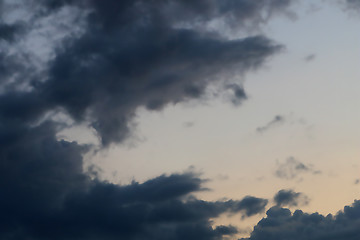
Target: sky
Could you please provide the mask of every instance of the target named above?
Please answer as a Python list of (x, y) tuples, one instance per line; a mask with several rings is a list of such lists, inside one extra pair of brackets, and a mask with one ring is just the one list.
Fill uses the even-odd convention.
[(360, 1), (356, 0), (191, 0), (101, 0), (0, 0), (0, 197), (0, 239), (58, 240), (110, 240), (114, 239), (137, 240), (202, 240), (298, 240), (356, 240), (360, 238), (360, 166), (359, 162), (360, 82)]

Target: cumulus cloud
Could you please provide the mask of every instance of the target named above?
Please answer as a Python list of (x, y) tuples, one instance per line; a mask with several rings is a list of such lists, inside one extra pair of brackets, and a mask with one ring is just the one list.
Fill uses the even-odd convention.
[(309, 198), (305, 195), (303, 193), (292, 191), (294, 190), (288, 189), (283, 189), (276, 193), (276, 194), (273, 199), (276, 205), (276, 206), (281, 207), (286, 206), (291, 207), (295, 207), (307, 205), (309, 202)]
[(294, 179), (301, 175), (305, 173), (316, 174), (320, 174), (321, 172), (320, 171), (315, 169), (312, 165), (307, 165), (301, 162), (293, 157), (288, 157), (285, 162), (281, 163), (278, 163), (277, 168), (275, 172), (275, 176), (279, 178), (290, 180)]
[(347, 206), (341, 211), (334, 216), (330, 214), (326, 216), (324, 216), (318, 213), (305, 213), (300, 210), (296, 210), (293, 214), (289, 209), (277, 207), (270, 208), (267, 212), (267, 216), (260, 221), (254, 228), (249, 238), (244, 238), (241, 240), (285, 240), (289, 239), (298, 240), (308, 239), (315, 240), (331, 239), (344, 240), (355, 240), (360, 238), (360, 232), (359, 228), (360, 220), (360, 201), (355, 201), (351, 206)]

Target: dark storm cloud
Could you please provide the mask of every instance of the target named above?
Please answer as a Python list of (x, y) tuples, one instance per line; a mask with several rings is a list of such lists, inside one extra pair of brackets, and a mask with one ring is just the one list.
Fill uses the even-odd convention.
[(272, 120), (265, 125), (257, 128), (256, 130), (258, 133), (262, 133), (265, 132), (274, 127), (284, 123), (285, 121), (285, 117), (280, 115), (276, 115)]
[(288, 189), (282, 189), (275, 195), (273, 200), (278, 207), (288, 206), (289, 207), (295, 207), (299, 206), (306, 205), (309, 203), (309, 198), (305, 195), (303, 193), (297, 192), (292, 191), (294, 190)]
[(315, 169), (312, 165), (307, 165), (301, 162), (293, 157), (288, 157), (285, 162), (281, 163), (278, 163), (277, 170), (275, 171), (275, 175), (279, 178), (285, 179), (289, 180), (297, 178), (300, 175), (306, 173), (314, 174), (314, 175), (322, 173), (320, 171)]
[(360, 239), (360, 231), (359, 227), (360, 223), (360, 201), (355, 201), (352, 206), (346, 206), (343, 211), (339, 212), (334, 216), (330, 214), (326, 216), (324, 216), (318, 213), (304, 213), (299, 209), (292, 214), (290, 210), (285, 208), (273, 207), (267, 211), (267, 217), (263, 218), (255, 227), (250, 237), (242, 240), (286, 240), (290, 239), (295, 240), (302, 240), (306, 239), (317, 240), (355, 240)]
[[(236, 31), (245, 26), (259, 26), (275, 13), (285, 12), (291, 1), (281, 0), (222, 0), (171, 1), (113, 0), (98, 1), (92, 0), (75, 1), (69, 0), (33, 0), (16, 3), (0, 0), (0, 4), (13, 4), (5, 10), (8, 17), (13, 13), (14, 18), (30, 20), (19, 23), (0, 22), (0, 41), (6, 48), (0, 49), (0, 197), (0, 238), (8, 240), (19, 239), (39, 240), (46, 239), (127, 239), (131, 240), (148, 239), (166, 240), (197, 239), (216, 240), (238, 233), (234, 226), (213, 227), (211, 220), (224, 213), (231, 214), (238, 213), (245, 217), (263, 212), (267, 203), (265, 199), (248, 196), (241, 200), (213, 201), (203, 201), (190, 196), (195, 192), (203, 190), (203, 180), (193, 173), (165, 175), (140, 183), (135, 182), (123, 186), (101, 181), (83, 172), (83, 156), (93, 146), (57, 139), (56, 134), (67, 126), (62, 122), (56, 122), (47, 116), (54, 112), (67, 113), (73, 122), (89, 124), (96, 130), (101, 139), (103, 146), (122, 141), (129, 136), (131, 122), (138, 107), (145, 107), (150, 110), (160, 110), (167, 105), (202, 97), (207, 87), (214, 83), (223, 83), (234, 76), (258, 68), (270, 57), (277, 53), (282, 47), (263, 36), (253, 36), (230, 40), (215, 30), (208, 31), (207, 25), (214, 21), (221, 21)], [(37, 35), (46, 36), (38, 28), (51, 28), (52, 33), (61, 32), (60, 43), (47, 46), (50, 58), (44, 57), (43, 48), (21, 51), (22, 41), (35, 41)], [(234, 97), (243, 99), (247, 96), (240, 85), (233, 85)], [(73, 27), (81, 30), (73, 32), (64, 31), (67, 25), (61, 23), (68, 18), (74, 20)], [(78, 10), (58, 15), (59, 11), (70, 6)], [(42, 26), (50, 19), (58, 24)], [(59, 18), (66, 15), (66, 19)]]

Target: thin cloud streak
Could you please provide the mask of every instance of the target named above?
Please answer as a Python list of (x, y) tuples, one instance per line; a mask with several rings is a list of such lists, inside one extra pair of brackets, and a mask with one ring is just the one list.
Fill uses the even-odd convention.
[(257, 128), (256, 127), (256, 131), (259, 133), (263, 133), (271, 129), (284, 123), (286, 119), (284, 116), (280, 115), (276, 115), (272, 120), (265, 125)]

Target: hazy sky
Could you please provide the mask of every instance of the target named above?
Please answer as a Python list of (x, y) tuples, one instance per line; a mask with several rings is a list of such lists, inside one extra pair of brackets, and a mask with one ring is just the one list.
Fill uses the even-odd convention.
[(360, 0), (327, 0), (322, 1), (300, 0), (171, 0), (167, 1), (123, 0), (0, 0), (0, 196), (0, 238), (5, 240), (86, 239), (167, 240), (194, 239), (218, 240), (229, 239), (263, 240), (312, 239), (360, 240), (360, 203), (359, 199), (360, 181), (360, 110)]

